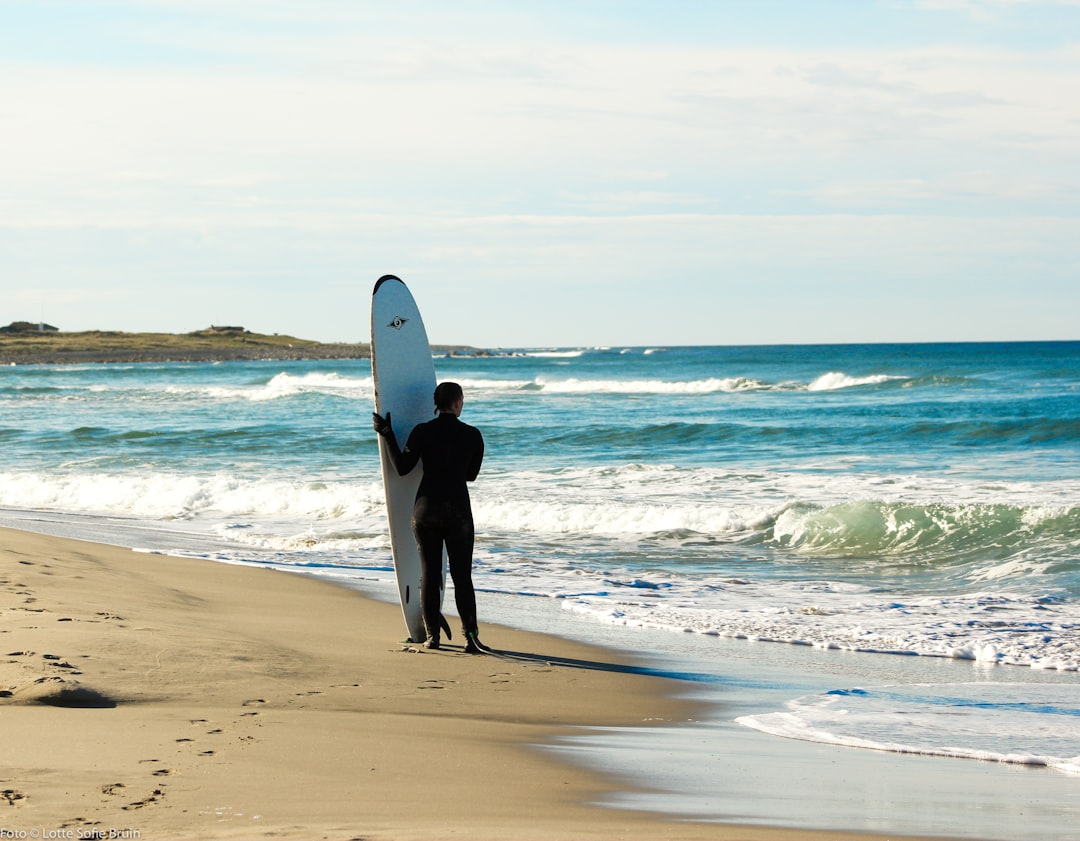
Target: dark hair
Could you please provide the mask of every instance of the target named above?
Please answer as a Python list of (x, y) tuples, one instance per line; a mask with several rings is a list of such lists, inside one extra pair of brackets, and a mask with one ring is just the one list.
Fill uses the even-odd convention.
[(442, 382), (436, 388), (434, 392), (434, 402), (436, 410), (442, 411), (451, 409), (457, 401), (463, 399), (463, 391), (460, 385), (454, 382)]

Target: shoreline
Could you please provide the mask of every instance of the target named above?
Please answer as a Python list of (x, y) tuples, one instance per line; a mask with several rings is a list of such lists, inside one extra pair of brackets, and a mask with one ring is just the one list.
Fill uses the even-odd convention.
[[(325, 343), (277, 334), (259, 334), (240, 328), (211, 328), (186, 334), (144, 333), (126, 333), (114, 331), (90, 331), (76, 333), (0, 332), (0, 366), (84, 364), (257, 361), (344, 360), (370, 359), (370, 343), (337, 342)], [(432, 345), (433, 352), (448, 354), (486, 355), (490, 352), (467, 345)]]
[(0, 727), (5, 747), (0, 825), (17, 832), (37, 827), (79, 834), (130, 832), (145, 838), (368, 838), (400, 841), (466, 834), (473, 839), (623, 838), (645, 833), (656, 839), (835, 839), (838, 833), (695, 823), (648, 813), (589, 805), (618, 793), (633, 798), (626, 781), (554, 758), (540, 747), (590, 727), (627, 727), (684, 721), (701, 709), (675, 681), (635, 672), (613, 651), (535, 633), (485, 625), (489, 645), (539, 655), (531, 664), (469, 656), (449, 646), (438, 653), (400, 644), (401, 611), (343, 586), (302, 576), (205, 560), (136, 553), (119, 547), (2, 528), (0, 535)]
[[(91, 364), (186, 363), (252, 361), (370, 360), (370, 345), (366, 344), (324, 344), (313, 347), (293, 348), (271, 348), (259, 347), (224, 349), (156, 350), (68, 351), (0, 352), (0, 366)], [(464, 346), (452, 346), (432, 345), (432, 352), (447, 355), (489, 355), (490, 352)]]

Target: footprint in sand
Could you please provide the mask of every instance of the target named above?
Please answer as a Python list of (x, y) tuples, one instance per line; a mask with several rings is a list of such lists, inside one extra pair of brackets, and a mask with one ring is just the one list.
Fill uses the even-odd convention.
[(71, 670), (77, 674), (81, 674), (74, 665), (57, 655), (51, 654), (44, 654), (41, 658), (49, 662), (45, 664), (54, 668)]
[(144, 800), (133, 802), (121, 808), (126, 811), (140, 809), (157, 802), (165, 796), (164, 791), (159, 788), (154, 790)]
[(119, 783), (114, 783), (103, 786), (101, 790), (103, 794), (110, 795), (116, 795), (121, 793), (126, 788), (126, 784)]
[(27, 797), (25, 793), (15, 789), (7, 789), (0, 791), (0, 798), (6, 801), (9, 806), (15, 806), (20, 804)]
[(423, 684), (417, 687), (419, 689), (443, 689), (447, 688), (444, 684), (451, 684), (456, 683), (456, 681), (439, 679), (429, 679)]
[[(166, 768), (160, 768), (152, 771), (152, 776), (159, 777), (169, 776), (173, 774), (173, 770)], [(140, 764), (160, 764), (160, 760), (156, 759), (146, 759), (140, 760)]]
[[(78, 816), (67, 820), (60, 824), (60, 828), (66, 830), (74, 828), (95, 827), (100, 826), (100, 821), (92, 821), (84, 816)], [(84, 838), (107, 837), (103, 834), (91, 834), (87, 832), (83, 832), (78, 837)], [(69, 838), (75, 836), (65, 836)]]

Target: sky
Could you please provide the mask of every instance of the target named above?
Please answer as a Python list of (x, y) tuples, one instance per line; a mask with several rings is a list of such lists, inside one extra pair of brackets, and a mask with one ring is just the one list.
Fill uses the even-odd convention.
[(215, 323), (330, 342), (369, 340), (371, 288), (383, 273), (405, 279), (422, 310), (431, 342), (507, 347), (1080, 339), (1080, 0), (219, 0), (0, 0), (0, 323), (43, 320), (63, 330), (194, 331)]

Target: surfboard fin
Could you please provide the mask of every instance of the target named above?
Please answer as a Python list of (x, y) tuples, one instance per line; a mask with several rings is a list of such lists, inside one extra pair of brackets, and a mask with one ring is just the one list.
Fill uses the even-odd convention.
[(446, 636), (448, 640), (452, 639), (452, 632), (450, 627), (447, 621), (444, 616), (440, 614), (440, 626), (443, 632), (445, 632)]

